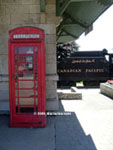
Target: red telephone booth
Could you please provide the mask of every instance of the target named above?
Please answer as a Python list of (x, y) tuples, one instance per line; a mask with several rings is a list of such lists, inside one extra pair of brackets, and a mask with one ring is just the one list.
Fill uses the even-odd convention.
[(44, 36), (44, 31), (40, 29), (32, 27), (21, 27), (12, 30), (8, 33), (10, 34), (9, 41), (9, 85), (10, 107), (10, 127), (43, 127), (46, 125), (45, 104), (45, 57)]

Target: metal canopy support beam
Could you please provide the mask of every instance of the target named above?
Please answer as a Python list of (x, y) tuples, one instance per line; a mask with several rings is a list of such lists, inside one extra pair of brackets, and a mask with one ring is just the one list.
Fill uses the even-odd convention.
[(71, 36), (75, 39), (79, 38), (78, 37), (69, 32), (65, 29), (62, 29), (64, 32)]
[[(62, 30), (63, 27), (68, 26), (78, 25), (82, 27), (83, 28), (87, 29), (90, 27), (88, 26), (87, 26), (75, 19), (70, 15), (67, 13), (65, 13), (64, 16), (65, 16), (63, 20), (59, 26), (58, 25), (57, 31), (57, 35), (61, 29)], [(66, 24), (66, 20), (69, 18), (72, 22), (68, 24), (67, 22)]]
[(58, 0), (56, 1), (57, 11), (57, 16), (62, 16), (64, 12), (69, 5), (71, 1), (72, 0)]
[(63, 25), (64, 25), (67, 18), (64, 18), (63, 20), (57, 28), (56, 32), (58, 33), (56, 34), (59, 34), (59, 30), (60, 32), (63, 27)]
[(71, 16), (70, 14), (66, 13), (65, 12), (65, 17), (71, 19), (71, 20), (73, 24), (77, 24), (84, 28), (87, 28), (90, 27), (80, 22)]
[[(59, 38), (63, 36), (67, 36), (65, 35), (73, 37), (75, 39), (79, 38), (77, 37), (73, 34), (69, 32), (65, 29), (63, 28), (64, 26), (61, 27), (60, 25), (60, 29), (58, 28), (57, 32), (58, 30), (57, 37), (57, 42)], [(64, 35), (61, 33), (65, 32), (67, 34)]]
[(46, 0), (40, 0), (40, 10), (41, 12), (45, 12), (46, 4)]
[(73, 27), (78, 24), (75, 23), (67, 23), (62, 26), (64, 27)]
[[(85, 29), (88, 29), (90, 27), (88, 26), (87, 26), (75, 19), (70, 15), (66, 13), (64, 14), (64, 18), (60, 25), (57, 29), (57, 34), (58, 36), (57, 41), (61, 35), (62, 37), (62, 31), (66, 33), (68, 35), (74, 38), (75, 39), (79, 38), (75, 35), (69, 32), (65, 29), (63, 28), (67, 26), (70, 27), (76, 25), (78, 25)], [(69, 19), (73, 22), (69, 23), (66, 23), (67, 19)]]
[(71, 2), (82, 2), (93, 1), (97, 1), (95, 0), (71, 0)]
[[(76, 39), (77, 38), (84, 32), (85, 32), (85, 34), (89, 33), (93, 28), (93, 22), (108, 8), (113, 4), (113, 0), (56, 0), (56, 4), (57, 4), (56, 8), (57, 12), (57, 16), (62, 16), (63, 19), (59, 26), (57, 28), (57, 40), (58, 42), (63, 41), (63, 42)], [(89, 12), (89, 16), (88, 14)], [(65, 33), (65, 37), (64, 35)], [(67, 37), (66, 35), (67, 33)]]
[(98, 4), (99, 3), (105, 6), (109, 5), (111, 3), (112, 5), (113, 1), (113, 0), (98, 0)]
[(61, 35), (63, 31), (61, 30), (60, 34), (58, 35), (57, 36), (56, 41), (58, 41), (58, 40)]
[[(77, 37), (66, 30), (64, 30), (64, 27), (68, 26), (68, 27), (76, 25), (78, 25), (85, 29), (88, 29), (90, 27), (88, 26), (87, 26), (75, 19), (70, 15), (70, 14), (66, 13), (64, 14), (64, 18), (61, 24), (60, 25), (57, 29), (57, 33), (58, 37), (63, 35), (61, 34), (62, 32), (63, 31), (69, 35), (75, 38), (77, 38)], [(70, 23), (66, 23), (66, 20), (69, 18), (72, 22)], [(60, 34), (59, 35), (59, 33), (60, 33)]]
[(63, 14), (70, 4), (70, 3), (75, 2), (82, 2), (93, 1), (97, 1), (95, 0), (58, 0), (56, 1), (57, 11), (57, 16), (62, 16)]

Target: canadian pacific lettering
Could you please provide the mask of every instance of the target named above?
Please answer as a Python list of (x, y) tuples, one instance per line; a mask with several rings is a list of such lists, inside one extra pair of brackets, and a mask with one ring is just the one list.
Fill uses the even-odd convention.
[(101, 72), (104, 72), (104, 69), (86, 69), (85, 72), (96, 72), (94, 73), (99, 72), (97, 73)]
[(58, 72), (61, 73), (65, 73), (78, 72), (82, 72), (82, 70), (80, 69), (58, 69)]
[[(79, 72), (77, 73), (85, 72), (81, 69), (58, 69), (58, 73), (70, 73), (77, 72), (75, 73)], [(91, 72), (95, 73), (99, 73), (104, 72), (104, 69), (98, 69), (100, 68), (96, 69), (85, 69), (86, 74), (87, 73), (91, 73)]]

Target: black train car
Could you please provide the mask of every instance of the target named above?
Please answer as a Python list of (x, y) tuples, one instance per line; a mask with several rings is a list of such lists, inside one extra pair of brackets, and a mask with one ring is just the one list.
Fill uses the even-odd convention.
[(113, 75), (113, 54), (108, 54), (106, 49), (105, 49), (101, 51), (82, 51), (74, 52), (62, 59), (58, 59), (57, 64), (57, 70), (59, 77), (58, 86), (71, 86), (76, 84), (76, 82), (83, 81), (83, 83), (85, 86), (92, 85), (99, 85), (100, 82), (104, 82), (108, 80), (108, 79), (112, 79)]

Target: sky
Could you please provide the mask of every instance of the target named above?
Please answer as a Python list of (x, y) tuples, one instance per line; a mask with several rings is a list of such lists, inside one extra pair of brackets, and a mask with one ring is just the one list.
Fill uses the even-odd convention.
[(93, 25), (93, 31), (92, 31), (88, 34), (85, 36), (83, 33), (78, 40), (75, 41), (80, 45), (79, 51), (80, 50), (101, 50), (105, 48), (109, 51), (107, 52), (113, 53), (113, 5), (102, 14)]

